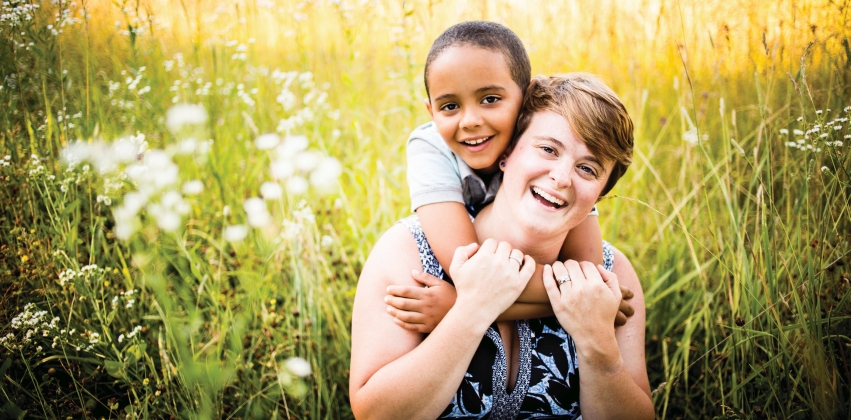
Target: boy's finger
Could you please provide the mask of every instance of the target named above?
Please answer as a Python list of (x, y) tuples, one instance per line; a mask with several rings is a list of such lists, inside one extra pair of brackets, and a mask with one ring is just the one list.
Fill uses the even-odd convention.
[(395, 318), (394, 319), (394, 323), (402, 328), (407, 330), (421, 333), (425, 333), (429, 332), (424, 324), (417, 324), (407, 323)]
[(615, 326), (623, 326), (627, 322), (627, 318), (622, 312), (618, 312), (616, 315), (615, 322)]
[(421, 324), (426, 321), (425, 317), (420, 313), (407, 311), (397, 310), (394, 314), (394, 318), (401, 321), (406, 323), (417, 324)]
[(387, 304), (394, 308), (399, 310), (410, 311), (414, 311), (419, 309), (419, 305), (420, 301), (412, 299), (403, 298), (387, 295), (384, 300)]
[(425, 289), (420, 287), (392, 285), (388, 286), (386, 290), (388, 295), (405, 298), (412, 299), (421, 299), (424, 293)]
[[(414, 280), (429, 287), (434, 287), (443, 285), (446, 283), (444, 280), (430, 274), (426, 273), (416, 270), (412, 271), (412, 276)], [(422, 289), (419, 290), (422, 291)]]
[(620, 285), (620, 287), (622, 295), (622, 299), (627, 300), (628, 300), (634, 297), (634, 294), (631, 289), (622, 285)]
[(622, 299), (620, 302), (618, 310), (620, 314), (621, 313), (626, 317), (630, 317), (635, 314), (634, 313), (634, 309), (631, 304)]

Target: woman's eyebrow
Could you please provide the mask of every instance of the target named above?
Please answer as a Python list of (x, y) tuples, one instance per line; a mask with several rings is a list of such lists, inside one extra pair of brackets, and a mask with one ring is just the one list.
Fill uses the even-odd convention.
[(564, 146), (563, 142), (553, 137), (541, 135), (538, 135), (533, 138), (540, 140), (556, 143), (560, 148), (562, 148), (563, 150)]

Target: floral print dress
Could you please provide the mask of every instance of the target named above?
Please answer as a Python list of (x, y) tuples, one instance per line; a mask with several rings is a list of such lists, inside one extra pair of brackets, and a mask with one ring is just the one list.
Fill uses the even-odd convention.
[[(579, 403), (579, 371), (574, 341), (554, 317), (515, 321), (520, 343), (518, 375), (513, 391), (507, 389), (508, 368), (505, 350), (496, 323), (487, 330), (453, 399), (439, 418), (488, 419), (563, 418), (573, 419), (581, 418)], [(434, 255), (421, 228), (418, 218), (414, 215), (400, 221), (412, 232), (417, 244), (424, 271), (439, 278), (444, 278), (444, 272)], [(613, 267), (613, 251), (611, 245), (604, 241), (604, 268), (611, 271)]]

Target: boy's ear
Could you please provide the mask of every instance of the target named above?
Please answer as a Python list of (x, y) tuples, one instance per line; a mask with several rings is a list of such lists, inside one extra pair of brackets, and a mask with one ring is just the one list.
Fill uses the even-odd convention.
[(427, 98), (424, 100), (424, 104), (428, 112), (433, 119), (432, 107), (431, 109), (430, 99), (428, 98)]

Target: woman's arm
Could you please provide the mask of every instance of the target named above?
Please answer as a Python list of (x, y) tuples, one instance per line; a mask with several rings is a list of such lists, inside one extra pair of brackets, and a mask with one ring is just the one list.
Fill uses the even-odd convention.
[[(615, 250), (614, 273), (609, 273), (586, 262), (581, 264), (571, 261), (563, 265), (557, 263), (550, 269), (545, 269), (545, 284), (560, 322), (573, 338), (576, 345), (578, 362), (582, 370), (580, 377), (580, 403), (584, 418), (609, 418), (652, 419), (655, 415), (651, 399), (644, 355), (645, 308), (640, 284), (630, 263), (619, 251)], [(620, 280), (636, 292), (633, 304), (637, 312), (625, 324), (616, 330), (611, 327), (620, 298), (619, 287)], [(557, 286), (553, 273), (559, 278), (569, 273), (571, 280)]]
[[(410, 275), (412, 269), (422, 269), (417, 248), (409, 232), (403, 226), (397, 225), (378, 241), (362, 271), (353, 310), (350, 395), (353, 412), (357, 418), (435, 418), (446, 408), (455, 393), (486, 330), (496, 317), (515, 300), (531, 274), (531, 268), (523, 272), (509, 270), (510, 247), (507, 243), (496, 244), (493, 240), (486, 241), (476, 253), (477, 245), (459, 248), (457, 262), (450, 268), (456, 278), (458, 299), (443, 321), (424, 341), (421, 334), (398, 327), (386, 312), (383, 300), (386, 288), (393, 284), (415, 284)], [(487, 281), (471, 281), (483, 274)]]

